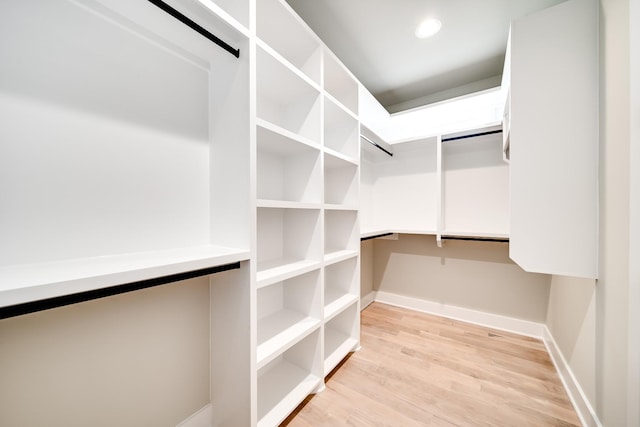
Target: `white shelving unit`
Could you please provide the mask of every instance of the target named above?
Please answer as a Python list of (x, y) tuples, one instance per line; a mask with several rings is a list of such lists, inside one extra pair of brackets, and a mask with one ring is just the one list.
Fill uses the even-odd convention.
[[(357, 82), (283, 0), (261, 0), (256, 2), (255, 129), (255, 223), (256, 261), (252, 284), (255, 306), (252, 394), (258, 397), (252, 404), (252, 425), (277, 426), (308, 394), (322, 389), (326, 357), (335, 365), (358, 345), (359, 318), (356, 314), (359, 303), (359, 224), (358, 219), (359, 131)], [(330, 321), (336, 332), (329, 332), (330, 354), (325, 351), (325, 338)]]

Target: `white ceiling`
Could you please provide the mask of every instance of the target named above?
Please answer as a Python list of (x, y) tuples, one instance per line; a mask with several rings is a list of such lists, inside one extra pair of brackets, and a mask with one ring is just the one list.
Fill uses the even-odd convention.
[[(391, 112), (399, 111), (500, 85), (502, 71), (510, 21), (556, 4), (565, 0), (286, 0), (375, 97)], [(442, 21), (442, 30), (431, 39), (418, 39), (414, 34), (418, 24), (427, 17), (436, 17)]]

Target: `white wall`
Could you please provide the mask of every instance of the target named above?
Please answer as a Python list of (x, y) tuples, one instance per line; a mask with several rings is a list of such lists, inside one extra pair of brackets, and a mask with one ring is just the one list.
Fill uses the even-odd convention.
[[(630, 225), (630, 260), (640, 260), (640, 120), (637, 120), (640, 116), (640, 24), (640, 0), (630, 0), (629, 22), (633, 23), (630, 28), (630, 73), (631, 118), (631, 134)], [(628, 401), (628, 425), (640, 425), (640, 372), (640, 262), (630, 262), (629, 327), (629, 344)]]
[(629, 68), (629, 0), (601, 0), (600, 28), (601, 32), (600, 123), (600, 241), (599, 280), (596, 289), (597, 346), (596, 363), (596, 410), (602, 423), (607, 426), (627, 426), (627, 401), (626, 397), (627, 365), (629, 275), (629, 206), (630, 170), (629, 157), (630, 153)]
[(590, 403), (594, 404), (596, 397), (596, 377), (595, 373), (596, 347), (595, 329), (596, 325), (596, 283), (595, 279), (576, 278), (554, 275), (551, 279), (551, 284), (546, 323), (550, 332)]
[(361, 298), (364, 298), (373, 291), (373, 253), (374, 240), (367, 240), (362, 242), (361, 243), (361, 251), (360, 255), (361, 261), (361, 276), (360, 274), (361, 281), (360, 288), (361, 294)]
[(525, 272), (508, 258), (508, 244), (491, 242), (445, 241), (444, 247), (438, 249), (434, 236), (402, 234), (397, 241), (380, 239), (374, 241), (373, 267), (374, 271), (373, 284), (374, 290), (418, 298), (433, 302), (541, 323), (545, 322), (549, 295), (550, 276)]
[(173, 426), (209, 403), (209, 278), (204, 277), (7, 319), (0, 321), (0, 425), (15, 427), (25, 426), (72, 427), (101, 426), (108, 427)]

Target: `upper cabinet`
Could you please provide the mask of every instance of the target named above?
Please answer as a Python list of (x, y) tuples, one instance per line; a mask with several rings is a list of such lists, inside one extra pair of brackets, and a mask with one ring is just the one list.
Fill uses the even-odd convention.
[(534, 14), (512, 23), (509, 77), (510, 117), (509, 147), (510, 161), (511, 238), (510, 251), (511, 258), (527, 271), (593, 278), (597, 277), (598, 221), (598, 45), (597, 3), (591, 0), (572, 0)]

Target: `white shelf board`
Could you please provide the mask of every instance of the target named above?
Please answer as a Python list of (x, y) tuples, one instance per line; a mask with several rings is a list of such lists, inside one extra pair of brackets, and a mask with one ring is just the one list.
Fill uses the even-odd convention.
[(358, 250), (344, 249), (339, 250), (330, 250), (326, 252), (324, 257), (325, 265), (333, 264), (350, 258), (358, 256)]
[(317, 260), (302, 259), (304, 260), (286, 258), (266, 261), (258, 263), (256, 278), (258, 288), (262, 287), (306, 273), (318, 268), (321, 266), (321, 262)]
[[(312, 140), (304, 137), (294, 132), (288, 130), (271, 122), (261, 118), (256, 118), (256, 125), (277, 134), (279, 134), (291, 140), (298, 142), (314, 149), (320, 150), (320, 146)], [(262, 144), (262, 141), (259, 143)]]
[(321, 90), (320, 86), (308, 76), (300, 70), (288, 60), (271, 47), (265, 42), (257, 37), (256, 43), (262, 50), (284, 66), (292, 72), (298, 77), (304, 81), (320, 93)]
[(343, 166), (352, 165), (359, 166), (359, 160), (355, 158), (350, 157), (339, 152), (331, 148), (325, 146), (324, 150), (327, 155), (335, 157), (335, 159), (325, 156), (325, 166), (328, 168), (339, 167)]
[(248, 250), (207, 245), (167, 250), (94, 257), (42, 263), (16, 265), (0, 267), (0, 307), (8, 306), (115, 286), (154, 278), (161, 277), (228, 264), (249, 259), (250, 254)]
[(352, 211), (358, 211), (358, 207), (357, 205), (345, 204), (325, 204), (324, 206), (325, 210), (333, 210)]
[(271, 427), (279, 425), (288, 415), (295, 408), (321, 383), (322, 379), (285, 360), (283, 360), (258, 378), (258, 414), (259, 418), (258, 427)]
[(257, 368), (260, 369), (276, 357), (282, 353), (315, 330), (321, 324), (320, 320), (289, 309), (284, 309), (258, 321), (258, 331), (257, 364)]
[(258, 199), (256, 203), (257, 207), (266, 208), (279, 208), (302, 209), (319, 209), (322, 207), (321, 204), (317, 203), (296, 202), (292, 201), (272, 200), (266, 199)]
[(327, 322), (350, 306), (358, 300), (359, 296), (340, 291), (327, 287), (325, 291), (324, 321)]
[(324, 371), (324, 375), (329, 374), (348, 353), (356, 348), (358, 344), (358, 340), (346, 334), (331, 328), (325, 328), (325, 348)]

